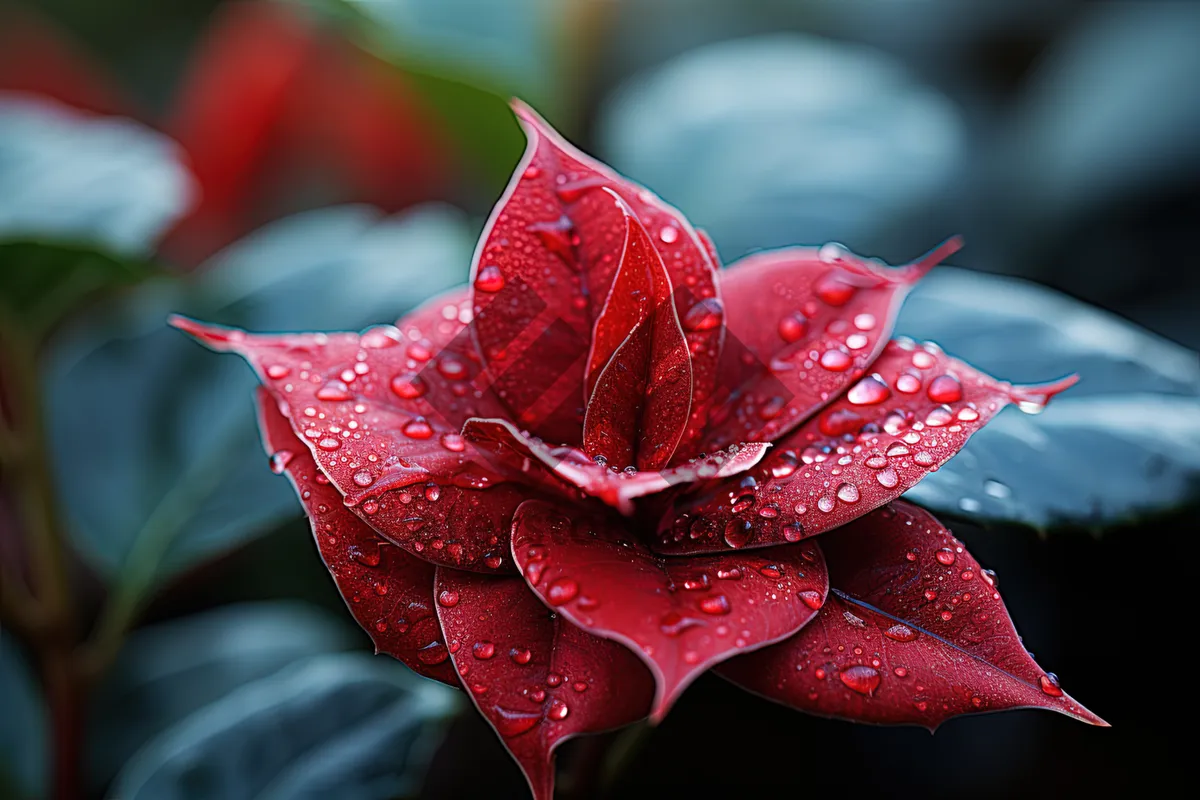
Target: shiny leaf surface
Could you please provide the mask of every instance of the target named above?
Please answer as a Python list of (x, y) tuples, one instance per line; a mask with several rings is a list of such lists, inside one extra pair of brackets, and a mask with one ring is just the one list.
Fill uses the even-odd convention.
[[(589, 516), (585, 511), (530, 500), (521, 506), (514, 521), (513, 556), (528, 582), (545, 603), (591, 633), (623, 643), (640, 656), (655, 674), (657, 687), (652, 718), (660, 721), (677, 698), (696, 677), (719, 662), (790, 636), (816, 615), (826, 596), (828, 581), (820, 550), (811, 542), (797, 546), (687, 559), (666, 559), (654, 555), (631, 533), (608, 517)], [(729, 536), (741, 535), (741, 530), (731, 530)]]
[[(1007, 404), (1016, 403), (1033, 413), (1042, 409), (1051, 397), (1073, 384), (1073, 377), (1047, 385), (1022, 387), (1001, 382), (942, 352), (936, 345), (893, 340), (871, 367), (872, 371), (818, 415), (784, 438), (753, 471), (679, 497), (662, 521), (653, 546), (661, 552), (675, 554), (723, 551), (734, 545), (755, 547), (794, 541), (836, 528), (899, 496), (956, 454), (971, 436)], [(731, 525), (747, 528), (747, 534), (731, 543), (723, 532)]]
[(754, 693), (810, 713), (880, 724), (914, 724), (934, 729), (948, 718), (962, 714), (1018, 708), (1040, 708), (1056, 711), (1096, 726), (1107, 724), (1063, 692), (1055, 675), (1041, 670), (1021, 643), (998, 592), (995, 575), (983, 569), (958, 541), (928, 512), (898, 501), (822, 539), (830, 574), (830, 598), (816, 619), (791, 640), (723, 664), (719, 673)]
[[(578, 444), (582, 428), (582, 404), (593, 324), (609, 291), (626, 228), (606, 224), (611, 215), (607, 189), (620, 196), (647, 231), (676, 289), (675, 303), (692, 354), (694, 373), (693, 402), (705, 399), (712, 389), (723, 330), (713, 265), (693, 229), (677, 210), (572, 147), (529, 108), (517, 103), (516, 111), (528, 138), (528, 147), (506, 192), (497, 205), (477, 249), (473, 267), (475, 325), (473, 331), (500, 397), (521, 424), (554, 443)], [(688, 313), (706, 299), (709, 314)], [(686, 440), (694, 439), (700, 428), (692, 426)]]
[(738, 474), (754, 467), (765, 455), (770, 445), (762, 443), (748, 443), (660, 471), (615, 470), (592, 460), (582, 451), (569, 447), (553, 447), (524, 433), (505, 420), (471, 419), (464, 425), (464, 436), (481, 450), (490, 454), (494, 463), (506, 465), (510, 475), (519, 475), (532, 484), (571, 499), (580, 499), (580, 493), (595, 497), (627, 514), (632, 513), (634, 499), (692, 482), (717, 479)]
[(524, 772), (536, 800), (549, 800), (553, 797), (555, 748), (570, 737), (621, 727), (647, 716), (654, 685), (649, 672), (620, 644), (590, 635), (546, 608), (519, 578), (483, 576), (439, 567), (437, 574), (438, 613), (455, 666), (470, 697)]
[(886, 345), (900, 304), (919, 278), (962, 245), (959, 239), (951, 239), (911, 265), (894, 269), (855, 255), (839, 245), (829, 244), (819, 248), (791, 248), (752, 255), (725, 269), (719, 277), (727, 315), (727, 337), (720, 367), (720, 389), (713, 399), (722, 407), (710, 414), (709, 429), (702, 443), (709, 449), (740, 441), (772, 441), (781, 437), (851, 386), (870, 366)]
[(455, 292), (429, 302), (394, 326), (376, 326), (361, 333), (254, 335), (177, 318), (175, 324), (212, 348), (236, 352), (246, 358), (289, 419), (297, 439), (288, 449), (306, 446), (353, 512), (398, 545), (435, 563), (485, 570), (495, 545), (507, 538), (508, 522), (521, 496), (510, 487), (491, 487), (497, 476), (458, 433), (464, 418), (499, 410), (495, 399), (473, 383), (479, 371), (463, 321), (470, 318), (465, 295)]

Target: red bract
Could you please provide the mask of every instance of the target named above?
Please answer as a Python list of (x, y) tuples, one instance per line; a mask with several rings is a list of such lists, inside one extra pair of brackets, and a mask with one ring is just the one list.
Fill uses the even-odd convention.
[(430, 676), (447, 681), (446, 650), (462, 685), (524, 770), (537, 798), (553, 793), (552, 751), (564, 738), (663, 715), (690, 682), (711, 667), (754, 692), (807, 711), (872, 722), (935, 725), (952, 715), (1029, 705), (1057, 710), (1096, 725), (1104, 722), (1070, 699), (1021, 647), (992, 579), (931, 516), (895, 499), (963, 447), (969, 437), (1010, 402), (1034, 412), (1074, 381), (1025, 388), (996, 380), (926, 344), (888, 340), (897, 306), (914, 281), (959, 244), (949, 241), (912, 265), (895, 269), (851, 255), (838, 246), (757, 254), (723, 273), (716, 271), (715, 248), (674, 209), (572, 148), (527, 108), (517, 107), (530, 146), (479, 243), (471, 290), (436, 299), (397, 323), (355, 333), (259, 335), (182, 320), (175, 323), (215, 349), (242, 353), (263, 380), (262, 425), (273, 463), (290, 474), (313, 521), (317, 545), (356, 617), (383, 649)]

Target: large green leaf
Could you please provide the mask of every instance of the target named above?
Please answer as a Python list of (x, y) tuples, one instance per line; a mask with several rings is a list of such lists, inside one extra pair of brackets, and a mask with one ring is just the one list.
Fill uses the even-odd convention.
[(936, 207), (961, 154), (963, 133), (958, 113), (949, 100), (915, 81), (897, 62), (869, 48), (799, 35), (778, 34), (723, 42), (692, 50), (623, 86), (603, 107), (599, 120), (600, 153), (619, 169), (681, 207), (695, 224), (708, 230), (726, 261), (758, 248), (841, 240), (876, 253), (880, 247), (914, 247), (900, 231), (920, 226), (906, 223)]
[(47, 729), (45, 708), (37, 683), (16, 646), (7, 634), (0, 633), (0, 710), (0, 778), (0, 796), (16, 798), (35, 798), (45, 796), (49, 765), (47, 753)]
[(1110, 314), (1029, 282), (940, 267), (918, 286), (904, 306), (897, 327), (898, 333), (939, 342), (946, 350), (1002, 378), (1018, 382), (1045, 381), (1076, 370), (1081, 381), (1036, 418), (1007, 408), (953, 459), (908, 493), (909, 498), (947, 515), (1029, 525), (1043, 530), (1058, 526), (1095, 529), (1177, 509), (1200, 499), (1200, 356)]
[(181, 163), (179, 149), (165, 137), (128, 119), (87, 116), (42, 98), (0, 93), (0, 299), (38, 327), (46, 327), (83, 295), (114, 283), (133, 281), (149, 273), (144, 261), (161, 235), (186, 210), (191, 193), (191, 180)]
[(354, 654), (317, 656), (241, 688), (202, 709), (161, 735), (136, 755), (118, 777), (110, 796), (126, 800), (206, 800), (329, 798), (363, 800), (390, 798), (414, 790), (443, 718), (457, 705), (453, 690), (416, 677), (391, 660)]
[(313, 607), (293, 602), (263, 602), (232, 605), (142, 629), (130, 636), (106, 680), (96, 689), (88, 715), (87, 760), (89, 782), (98, 789), (106, 785), (140, 747), (175, 723), (246, 684), (272, 674), (300, 659), (341, 650), (353, 641), (348, 629)]
[(122, 572), (145, 585), (236, 545), (299, 512), (290, 488), (266, 470), (255, 427), (252, 398), (253, 376), (237, 359), (213, 355), (164, 324), (173, 311), (254, 330), (353, 329), (392, 319), (431, 295), (465, 279), (474, 238), (460, 215), (444, 207), (428, 207), (389, 219), (366, 207), (344, 207), (298, 215), (274, 224), (241, 241), (187, 278), (144, 285), (122, 302), (92, 314), (58, 336), (48, 354), (45, 384), (49, 430), (57, 479), (72, 540), (108, 579)]

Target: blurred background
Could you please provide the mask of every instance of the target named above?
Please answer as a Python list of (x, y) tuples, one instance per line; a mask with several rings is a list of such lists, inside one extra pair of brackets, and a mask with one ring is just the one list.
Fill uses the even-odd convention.
[[(1194, 392), (1200, 329), (1200, 267), (1194, 243), (1200, 204), (1200, 5), (1184, 2), (1093, 3), (1077, 0), (272, 0), (0, 0), (0, 417), (0, 552), (5, 613), (0, 641), (0, 797), (524, 797), (524, 781), (489, 728), (461, 699), (370, 653), (319, 560), (289, 486), (267, 470), (254, 427), (250, 372), (233, 359), (212, 357), (162, 324), (170, 311), (259, 330), (358, 328), (394, 317), (467, 275), (474, 240), (524, 147), (506, 98), (519, 95), (580, 146), (662, 195), (712, 235), (726, 264), (757, 248), (836, 241), (898, 264), (956, 232), (967, 239), (954, 278), (979, 307), (961, 318), (985, 317), (995, 274), (1028, 278), (1117, 315), (1091, 315), (1069, 299), (1016, 301), (1009, 329), (985, 327), (952, 350), (1015, 380), (1040, 380), (1080, 368), (1043, 333), (1070, 317), (1082, 353), (1124, 347), (1126, 367), (1093, 383), (1109, 401), (1131, 391)], [(936, 796), (1146, 792), (1184, 767), (1169, 757), (1170, 719), (1186, 704), (1191, 675), (1172, 616), (1181, 581), (1176, 539), (1195, 534), (1180, 497), (1196, 487), (1196, 436), (1167, 409), (1120, 407), (1126, 426), (1156, 443), (1083, 453), (1060, 468), (1072, 485), (1091, 485), (1138, 446), (1138, 492), (1164, 495), (1151, 514), (1119, 507), (1115, 531), (1089, 536), (1101, 518), (1044, 535), (1059, 516), (986, 530), (956, 527), (981, 561), (1001, 574), (1012, 616), (1041, 663), (1114, 728), (1103, 731), (1032, 711), (954, 720), (937, 732), (862, 727), (790, 713), (706, 675), (658, 728), (563, 747), (564, 796), (754, 796), (780, 790)], [(936, 337), (939, 296), (933, 289), (906, 330)], [(1096, 508), (1130, 486), (1097, 491)]]

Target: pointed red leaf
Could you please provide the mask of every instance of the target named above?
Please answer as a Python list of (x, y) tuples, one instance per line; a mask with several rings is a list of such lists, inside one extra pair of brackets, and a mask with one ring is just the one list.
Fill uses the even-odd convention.
[[(528, 138), (527, 150), (486, 227), (473, 263), (475, 336), (500, 396), (520, 423), (551, 442), (574, 444), (581, 442), (582, 414), (594, 321), (607, 299), (625, 233), (624, 227), (613, 228), (610, 200), (601, 189), (611, 190), (625, 202), (646, 230), (676, 289), (675, 304), (685, 331), (696, 374), (693, 390), (695, 402), (708, 397), (714, 384), (723, 326), (714, 268), (702, 243), (680, 212), (570, 145), (530, 109), (519, 103), (513, 105)], [(699, 424), (689, 426), (689, 441), (699, 434)], [(612, 348), (626, 337), (628, 329), (607, 345)]]
[(397, 327), (383, 325), (356, 333), (258, 335), (177, 318), (173, 323), (215, 350), (239, 352), (254, 368), (265, 387), (287, 413), (294, 430), (356, 514), (395, 543), (433, 563), (489, 571), (508, 567), (504, 557), (512, 512), (528, 492), (516, 486), (493, 486), (499, 476), (460, 434), (462, 421), (476, 414), (499, 412), (499, 403), (476, 382), (480, 369), (464, 329), (471, 313), (462, 291), (437, 298), (399, 322)]
[(1040, 708), (1056, 711), (1094, 725), (1108, 725), (1061, 690), (1056, 676), (1041, 669), (1022, 645), (996, 587), (996, 581), (930, 513), (898, 501), (821, 540), (831, 579), (830, 598), (815, 621), (788, 641), (724, 663), (718, 673), (754, 693), (810, 713), (879, 724), (914, 724), (933, 729), (955, 715), (1018, 708)]
[(895, 269), (853, 254), (832, 243), (819, 248), (789, 248), (750, 255), (720, 273), (726, 310), (727, 340), (722, 359), (718, 393), (727, 392), (720, 409), (713, 411), (702, 445), (710, 449), (741, 441), (775, 441), (845, 390), (864, 373), (886, 344), (901, 302), (918, 279), (940, 261), (959, 249), (961, 241), (954, 237), (911, 265)]
[(340, 495), (316, 465), (307, 449), (299, 442), (286, 417), (280, 413), (277, 403), (264, 388), (257, 393), (260, 430), (274, 469), (285, 472), (293, 484), (309, 518), (317, 548), (351, 613), (375, 643), (376, 650), (397, 658), (418, 673), (456, 687), (460, 685), (449, 658), (434, 607), (434, 566), (392, 545), (344, 507)]
[(584, 422), (583, 449), (592, 458), (602, 457), (607, 465), (620, 470), (632, 465), (643, 471), (663, 469), (670, 461), (688, 423), (692, 394), (692, 371), (690, 354), (672, 298), (670, 279), (644, 228), (617, 194), (605, 189), (623, 219), (626, 235), (612, 289), (598, 317), (589, 360), (590, 393)]
[(740, 519), (749, 529), (743, 545), (754, 547), (793, 541), (834, 529), (901, 495), (930, 472), (936, 470), (963, 447), (969, 438), (1009, 402), (1036, 413), (1056, 394), (1076, 382), (1074, 377), (1042, 386), (1018, 387), (995, 379), (946, 354), (932, 344), (918, 346), (907, 340), (890, 342), (868, 374), (822, 412), (776, 444), (770, 455), (749, 474), (677, 498), (653, 541), (655, 549), (670, 554), (713, 552), (728, 549), (724, 528)]
[(622, 727), (646, 716), (653, 691), (652, 677), (633, 655), (617, 643), (594, 637), (546, 609), (519, 578), (492, 577), (441, 568), (437, 570), (438, 613), (454, 663), (473, 702), (501, 739), (526, 776), (536, 800), (550, 800), (554, 794), (554, 748), (571, 737)]
[(703, 480), (714, 480), (738, 474), (752, 468), (762, 459), (770, 445), (762, 443), (747, 443), (660, 471), (613, 470), (590, 459), (580, 450), (564, 446), (551, 446), (518, 430), (508, 421), (497, 419), (471, 419), (464, 426), (463, 435), (511, 476), (519, 476), (530, 485), (553, 492), (569, 500), (581, 500), (582, 494), (595, 497), (626, 514), (633, 513), (633, 499), (664, 491), (671, 487)]
[(824, 602), (828, 585), (822, 553), (811, 541), (799, 546), (687, 559), (658, 558), (611, 519), (539, 501), (528, 501), (519, 508), (514, 521), (513, 556), (531, 586), (547, 604), (590, 633), (621, 642), (635, 651), (654, 673), (657, 685), (652, 718), (659, 721), (686, 687), (705, 670), (730, 657), (787, 638), (809, 621)]

